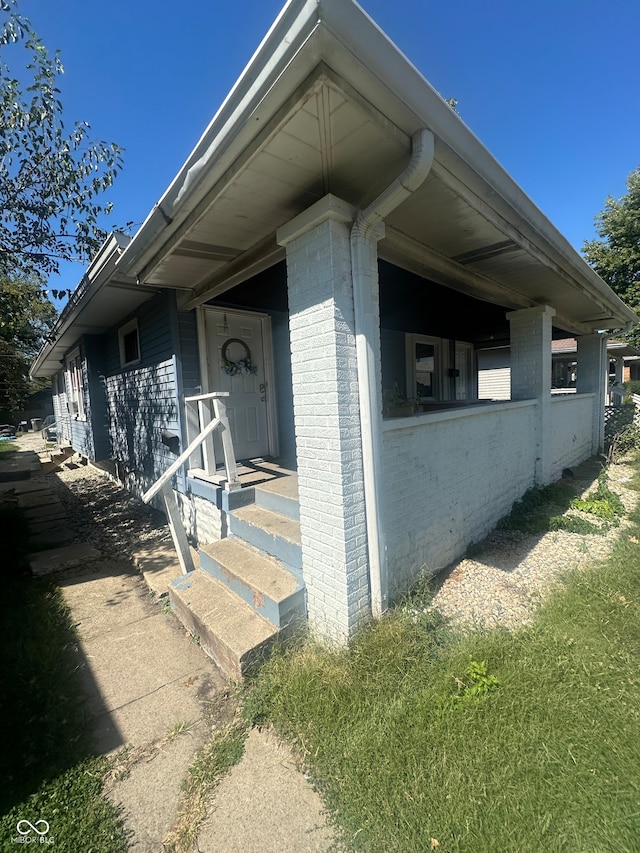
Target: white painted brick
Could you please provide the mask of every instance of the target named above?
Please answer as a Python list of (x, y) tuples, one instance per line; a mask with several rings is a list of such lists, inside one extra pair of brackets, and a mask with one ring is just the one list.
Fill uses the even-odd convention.
[[(304, 574), (308, 589), (308, 608), (311, 625), (326, 637), (344, 640), (368, 614), (368, 600), (361, 590), (368, 590), (366, 552), (360, 543), (366, 543), (362, 489), (352, 484), (362, 481), (361, 437), (357, 396), (357, 367), (353, 329), (353, 300), (351, 280), (349, 228), (330, 219), (315, 225), (287, 245), (287, 254), (294, 405)], [(361, 547), (353, 548), (352, 541), (358, 542)]]

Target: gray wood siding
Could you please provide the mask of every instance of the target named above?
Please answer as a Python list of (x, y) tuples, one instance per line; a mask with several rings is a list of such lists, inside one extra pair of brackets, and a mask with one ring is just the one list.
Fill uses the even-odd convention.
[(137, 368), (107, 377), (106, 382), (106, 392), (109, 405), (109, 430), (112, 458), (120, 462), (128, 485), (138, 492), (147, 489), (174, 460), (175, 456), (162, 442), (162, 431), (167, 429), (178, 434), (179, 430), (176, 390), (175, 359), (171, 358), (157, 364)]
[(111, 458), (117, 461), (129, 487), (139, 493), (148, 488), (176, 458), (162, 440), (162, 431), (167, 430), (181, 436), (181, 431), (176, 370), (178, 348), (175, 300), (174, 291), (164, 291), (145, 303), (133, 316), (137, 317), (140, 347), (140, 362), (124, 368), (120, 366), (118, 331), (131, 317), (127, 317), (103, 337), (103, 346), (105, 371), (104, 382)]
[(284, 312), (271, 311), (275, 386), (275, 395), (277, 412), (279, 455), (284, 462), (295, 463), (296, 455), (291, 368), (291, 358), (288, 313)]
[(86, 383), (85, 403), (87, 411), (87, 421), (90, 427), (91, 434), (92, 452), (91, 458), (97, 461), (108, 459), (110, 455), (109, 425), (108, 421), (104, 374), (104, 356), (101, 336), (86, 336), (84, 340)]
[(180, 345), (180, 361), (183, 391), (185, 396), (194, 396), (202, 391), (198, 350), (196, 312), (195, 310), (188, 312), (178, 312), (178, 329)]
[[(132, 370), (139, 367), (158, 363), (170, 359), (175, 352), (175, 343), (172, 333), (172, 316), (175, 309), (175, 295), (173, 291), (164, 291), (143, 304), (134, 314), (128, 316), (101, 337), (104, 356), (104, 370), (107, 377)], [(120, 362), (118, 330), (134, 317), (138, 318), (138, 326), (140, 346), (140, 363), (132, 367), (122, 368)]]

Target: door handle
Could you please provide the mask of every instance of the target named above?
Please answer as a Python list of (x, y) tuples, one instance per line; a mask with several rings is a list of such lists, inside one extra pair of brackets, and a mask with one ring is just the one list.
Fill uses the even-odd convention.
[(266, 400), (266, 396), (267, 384), (262, 382), (259, 386), (259, 390), (262, 395), (263, 395), (260, 400), (264, 402)]

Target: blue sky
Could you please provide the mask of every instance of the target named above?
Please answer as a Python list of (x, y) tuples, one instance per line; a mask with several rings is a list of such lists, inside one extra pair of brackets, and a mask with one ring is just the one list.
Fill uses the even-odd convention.
[[(640, 63), (637, 58), (640, 11), (638, 0), (538, 0), (529, 3), (459, 0), (362, 0), (361, 5), (441, 94), (459, 99), (458, 109), (464, 121), (531, 198), (577, 249), (594, 234), (593, 221), (608, 195), (622, 196), (627, 175), (640, 164)], [(49, 50), (60, 49), (65, 70), (61, 83), (66, 122), (85, 120), (91, 124), (93, 135), (125, 147), (125, 164), (110, 196), (115, 208), (105, 228), (142, 221), (178, 171), (281, 8), (282, 0), (181, 0), (112, 0), (107, 4), (87, 0), (19, 0), (21, 11), (29, 17)], [(84, 269), (74, 264), (49, 284), (53, 287), (76, 287)]]

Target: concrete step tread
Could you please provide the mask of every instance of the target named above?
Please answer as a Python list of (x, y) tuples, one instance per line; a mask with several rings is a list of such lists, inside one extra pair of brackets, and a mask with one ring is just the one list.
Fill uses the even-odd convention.
[(240, 580), (255, 593), (267, 596), (274, 602), (280, 602), (296, 592), (299, 587), (299, 581), (291, 572), (286, 569), (278, 559), (251, 547), (236, 539), (226, 538), (202, 547), (199, 550), (219, 564), (223, 574)]
[(279, 630), (270, 622), (258, 614), (238, 596), (210, 575), (199, 569), (173, 582), (170, 592), (172, 598), (179, 598), (182, 604), (239, 659), (258, 646), (275, 636)]
[(254, 504), (233, 511), (233, 516), (244, 522), (260, 528), (271, 535), (279, 537), (297, 545), (301, 545), (300, 523), (296, 520)]
[(258, 484), (254, 487), (256, 492), (260, 491), (278, 495), (287, 498), (298, 501), (298, 476), (294, 474), (284, 477), (279, 477), (269, 481)]

